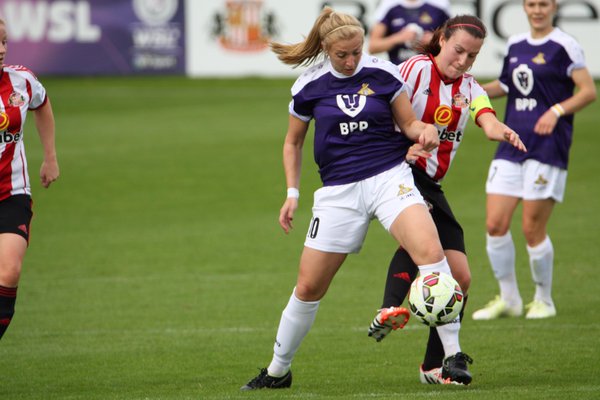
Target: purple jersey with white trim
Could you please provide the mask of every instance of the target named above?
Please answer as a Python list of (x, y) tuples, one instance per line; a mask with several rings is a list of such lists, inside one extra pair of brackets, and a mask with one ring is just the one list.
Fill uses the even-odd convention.
[(407, 149), (402, 140), (402, 134), (395, 130), (391, 104), (405, 88), (397, 67), (391, 63), (363, 53), (354, 75), (347, 77), (334, 70), (328, 59), (310, 68), (297, 79), (292, 89), (293, 98), (289, 106), (290, 114), (306, 122), (315, 119), (314, 157), (318, 166), (322, 182), (326, 186), (345, 184), (359, 181), (378, 174), (403, 162)]
[(508, 48), (500, 78), (501, 85), (507, 96), (505, 123), (517, 132), (528, 149), (527, 153), (522, 152), (505, 142), (499, 144), (495, 157), (519, 163), (531, 159), (567, 170), (573, 130), (573, 115), (567, 115), (559, 118), (556, 126), (551, 135), (539, 135), (534, 132), (535, 125), (540, 117), (552, 106), (572, 96), (575, 86), (571, 76), (573, 70), (585, 67), (583, 52), (579, 44), (570, 36), (556, 27), (550, 34), (541, 39), (532, 39), (529, 33), (512, 36), (508, 42)]
[[(433, 31), (443, 24), (450, 17), (449, 4), (446, 0), (422, 0), (418, 1), (396, 0), (383, 0), (375, 11), (375, 21), (385, 25), (387, 29), (386, 36), (389, 36), (400, 31), (410, 24), (416, 24), (426, 31)], [(391, 48), (388, 52), (388, 56), (390, 61), (397, 65), (418, 53), (404, 44), (400, 44)]]

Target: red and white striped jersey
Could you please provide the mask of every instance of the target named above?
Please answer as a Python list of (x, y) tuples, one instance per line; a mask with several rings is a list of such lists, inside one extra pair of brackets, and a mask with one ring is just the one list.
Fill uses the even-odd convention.
[[(487, 94), (471, 75), (466, 74), (455, 80), (444, 80), (433, 59), (430, 55), (417, 55), (400, 64), (399, 68), (401, 76), (407, 84), (407, 93), (417, 118), (426, 123), (434, 124), (437, 128), (440, 140), (440, 146), (432, 151), (432, 157), (428, 159), (419, 158), (415, 165), (436, 181), (441, 181), (447, 172), (459, 146), (463, 139), (464, 131), (470, 115), (475, 120), (482, 112), (493, 112), (488, 102), (475, 101), (480, 97), (484, 95), (487, 101)], [(489, 106), (477, 107), (480, 103), (486, 104)]]
[(5, 65), (0, 72), (0, 112), (6, 114), (9, 122), (7, 127), (0, 131), (0, 200), (18, 194), (31, 194), (23, 138), (23, 132), (27, 111), (36, 109), (44, 105), (47, 100), (45, 89), (32, 72), (21, 66), (9, 66)]

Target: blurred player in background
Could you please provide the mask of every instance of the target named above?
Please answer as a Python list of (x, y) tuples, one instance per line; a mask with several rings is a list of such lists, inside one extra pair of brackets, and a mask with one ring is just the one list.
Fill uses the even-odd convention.
[(348, 254), (360, 252), (371, 219), (377, 218), (400, 245), (407, 249), (423, 273), (435, 271), (451, 273), (442, 249), (433, 221), (421, 196), (415, 188), (410, 167), (404, 161), (408, 146), (394, 126), (394, 120), (410, 140), (421, 144), (424, 151), (430, 151), (439, 144), (437, 128), (416, 119), (396, 65), (363, 53), (364, 32), (359, 21), (354, 17), (326, 7), (322, 11), (305, 40), (295, 44), (272, 43), (272, 49), (285, 64), (296, 66), (310, 64), (322, 56), (325, 60), (311, 67), (298, 78), (292, 88), (292, 100), (289, 105), (289, 123), (283, 150), (283, 160), (288, 196), (280, 210), (279, 223), (286, 233), (290, 231), (298, 204), (302, 150), (311, 119), (315, 120), (314, 156), (324, 185), (314, 193), (313, 214), (300, 261), (297, 283), (281, 317), (270, 365), (240, 389), (244, 390), (286, 388), (292, 384), (291, 364), (295, 354), (313, 324), (320, 302)]
[(371, 29), (369, 40), (369, 52), (373, 54), (387, 52), (390, 61), (397, 65), (411, 57), (417, 54), (413, 47), (428, 43), (436, 29), (444, 23), (450, 16), (450, 6), (448, 1), (444, 0), (382, 0), (375, 12), (375, 22)]
[[(428, 204), (453, 275), (466, 297), (470, 284), (471, 276), (466, 254), (463, 231), (446, 200), (441, 184), (460, 145), (464, 139), (465, 128), (469, 119), (473, 119), (490, 140), (500, 141), (520, 152), (526, 150), (517, 133), (497, 119), (486, 92), (468, 72), (477, 58), (486, 36), (486, 27), (476, 16), (460, 15), (450, 19), (434, 33), (433, 40), (417, 48), (421, 54), (411, 58), (399, 66), (400, 74), (406, 83), (413, 110), (422, 122), (435, 124), (439, 132), (440, 145), (431, 152), (424, 151), (418, 142), (410, 148), (407, 159), (411, 164), (416, 185)], [(429, 340), (423, 364), (420, 369), (420, 381), (426, 384), (469, 384), (472, 378), (465, 365), (473, 360), (455, 347), (453, 337), (458, 335), (464, 307), (460, 317), (453, 323), (430, 329)], [(388, 271), (382, 308), (369, 328), (369, 335), (380, 341), (394, 328), (393, 323), (403, 309), (398, 307), (402, 304), (417, 273), (416, 266), (405, 249), (399, 248), (392, 259)], [(449, 367), (457, 364), (462, 366), (455, 370)]]
[(0, 73), (0, 167), (0, 339), (8, 327), (14, 314), (16, 298), (22, 263), (29, 241), (29, 229), (32, 216), (32, 200), (23, 139), (25, 119), (29, 110), (33, 111), (36, 127), (43, 146), (44, 156), (40, 171), (41, 184), (46, 188), (59, 177), (59, 170), (55, 148), (55, 127), (52, 109), (44, 87), (30, 71), (21, 66), (10, 66), (4, 65), (7, 49), (7, 33), (5, 21), (0, 20), (0, 62), (2, 66)]
[(475, 320), (487, 320), (505, 316), (520, 316), (523, 311), (523, 302), (518, 288), (515, 270), (515, 249), (509, 228), (515, 208), (522, 202), (522, 229), (526, 240), (532, 277), (536, 288), (533, 302), (528, 304), (526, 318), (535, 319), (556, 316), (556, 309), (551, 295), (554, 251), (552, 243), (547, 233), (547, 225), (556, 202), (562, 202), (566, 184), (569, 150), (572, 142), (574, 114), (596, 99), (595, 83), (586, 67), (582, 49), (575, 39), (553, 26), (553, 19), (557, 10), (556, 0), (524, 0), (523, 5), (530, 27), (529, 32), (513, 36), (509, 39), (500, 78), (483, 86), (491, 98), (507, 95), (505, 122), (519, 132), (529, 152), (524, 154), (505, 144), (500, 144), (490, 167), (486, 186), (487, 198), (487, 251), (491, 266), (500, 288), (500, 295), (472, 315)]

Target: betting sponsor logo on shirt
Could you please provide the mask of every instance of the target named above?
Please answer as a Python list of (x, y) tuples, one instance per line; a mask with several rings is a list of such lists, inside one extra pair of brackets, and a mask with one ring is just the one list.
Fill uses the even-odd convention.
[(463, 132), (459, 131), (458, 132), (454, 131), (450, 131), (445, 128), (443, 130), (438, 132), (439, 140), (442, 141), (460, 142), (462, 138)]
[(0, 144), (4, 144), (13, 143), (19, 142), (21, 140), (22, 136), (20, 132), (16, 133), (11, 133), (7, 131), (3, 131), (5, 132), (0, 133)]

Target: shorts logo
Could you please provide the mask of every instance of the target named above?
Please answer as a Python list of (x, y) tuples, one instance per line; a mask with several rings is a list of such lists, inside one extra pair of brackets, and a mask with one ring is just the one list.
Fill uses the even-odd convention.
[(413, 281), (410, 279), (410, 275), (406, 272), (401, 272), (393, 275), (394, 278), (398, 278), (410, 283)]
[(534, 183), (534, 184), (539, 185), (546, 185), (548, 184), (548, 180), (547, 180), (540, 174)]
[(442, 126), (446, 126), (449, 125), (452, 120), (452, 111), (450, 107), (446, 105), (442, 105), (438, 106), (434, 113), (434, 119), (435, 123)]
[(367, 97), (363, 95), (355, 94), (351, 94), (349, 95), (337, 95), (336, 99), (338, 107), (347, 115), (351, 117), (354, 117), (360, 113), (363, 109), (366, 104)]
[(399, 186), (399, 190), (397, 196), (402, 196), (412, 191), (413, 189), (404, 185), (405, 184), (400, 184)]
[(513, 83), (518, 90), (525, 96), (529, 95), (533, 89), (534, 81), (533, 72), (527, 64), (522, 64), (514, 69), (512, 75)]

